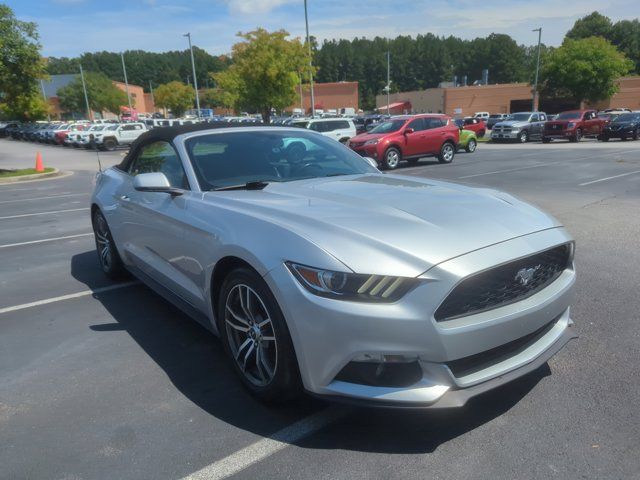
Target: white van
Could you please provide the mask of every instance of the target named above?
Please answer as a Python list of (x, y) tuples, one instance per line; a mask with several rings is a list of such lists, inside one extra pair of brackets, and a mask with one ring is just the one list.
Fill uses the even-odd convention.
[(487, 121), (490, 115), (490, 113), (488, 112), (475, 112), (474, 114), (474, 118), (477, 118), (482, 120)]
[(356, 128), (353, 120), (346, 118), (314, 118), (312, 119), (301, 119), (291, 122), (290, 125), (293, 126), (313, 130), (318, 132), (325, 136), (333, 138), (345, 144), (350, 138), (356, 136)]

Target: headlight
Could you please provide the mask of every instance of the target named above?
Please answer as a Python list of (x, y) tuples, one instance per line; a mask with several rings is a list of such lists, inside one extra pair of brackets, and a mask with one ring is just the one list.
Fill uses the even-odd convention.
[(397, 301), (421, 282), (414, 278), (349, 273), (324, 270), (297, 264), (290, 262), (286, 262), (287, 266), (302, 286), (312, 293), (324, 297), (343, 300), (366, 302), (391, 303)]
[(365, 142), (364, 144), (365, 146), (368, 145), (376, 145), (378, 143), (378, 139), (373, 139), (375, 140), (370, 140)]
[(574, 122), (570, 122), (567, 124), (567, 128), (570, 129), (574, 128), (576, 125), (576, 123)]

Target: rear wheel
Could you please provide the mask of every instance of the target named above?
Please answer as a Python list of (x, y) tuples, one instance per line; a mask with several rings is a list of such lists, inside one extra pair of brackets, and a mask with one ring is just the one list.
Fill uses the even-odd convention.
[(467, 152), (472, 153), (476, 150), (477, 146), (477, 141), (474, 139), (470, 139), (468, 143), (467, 142), (466, 150)]
[(218, 313), (220, 333), (226, 352), (231, 358), (235, 369), (247, 389), (254, 395), (265, 401), (285, 400), (298, 394), (301, 389), (301, 384), (294, 349), (285, 321), (274, 297), (266, 284), (258, 274), (250, 268), (243, 267), (232, 271), (225, 279), (222, 286), (218, 303)]
[(439, 154), (438, 159), (440, 163), (450, 163), (453, 161), (455, 154), (455, 148), (453, 144), (449, 142), (445, 142), (442, 146)]
[(525, 130), (519, 133), (517, 138), (520, 143), (525, 143), (528, 141), (529, 137), (528, 132)]
[(546, 144), (546, 143), (550, 143), (551, 139), (547, 137), (542, 137), (542, 142)]
[(96, 210), (92, 217), (92, 222), (96, 247), (101, 268), (107, 277), (114, 279), (118, 279), (126, 276), (126, 270), (118, 253), (106, 220), (100, 211)]
[(383, 163), (384, 168), (391, 170), (397, 168), (402, 158), (401, 152), (395, 147), (390, 147), (385, 153)]
[(636, 128), (633, 133), (632, 138), (634, 140), (638, 140), (640, 137), (640, 130), (637, 128)]

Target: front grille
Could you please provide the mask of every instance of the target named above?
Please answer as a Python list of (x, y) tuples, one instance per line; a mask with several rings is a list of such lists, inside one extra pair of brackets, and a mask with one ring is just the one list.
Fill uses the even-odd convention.
[(508, 343), (480, 353), (449, 362), (446, 364), (457, 379), (483, 370), (517, 355), (528, 348), (539, 340), (553, 328), (559, 320), (556, 317), (555, 319), (533, 332)]
[(563, 130), (563, 124), (550, 124), (552, 125), (548, 125), (546, 129), (549, 130)]
[(437, 321), (444, 321), (493, 309), (517, 302), (533, 295), (546, 287), (559, 277), (562, 272), (569, 266), (571, 249), (571, 244), (565, 244), (560, 246), (514, 261), (468, 277), (458, 284), (437, 309), (434, 316)]

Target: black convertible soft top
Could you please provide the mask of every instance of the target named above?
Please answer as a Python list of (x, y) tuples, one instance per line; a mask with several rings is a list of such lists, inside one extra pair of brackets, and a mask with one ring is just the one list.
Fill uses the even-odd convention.
[(270, 126), (265, 124), (255, 123), (223, 122), (199, 123), (188, 125), (180, 125), (165, 127), (158, 127), (142, 134), (132, 143), (129, 151), (117, 168), (126, 171), (131, 161), (137, 154), (141, 147), (157, 141), (165, 141), (171, 143), (174, 138), (182, 134), (198, 131), (218, 129), (222, 128), (259, 127)]

